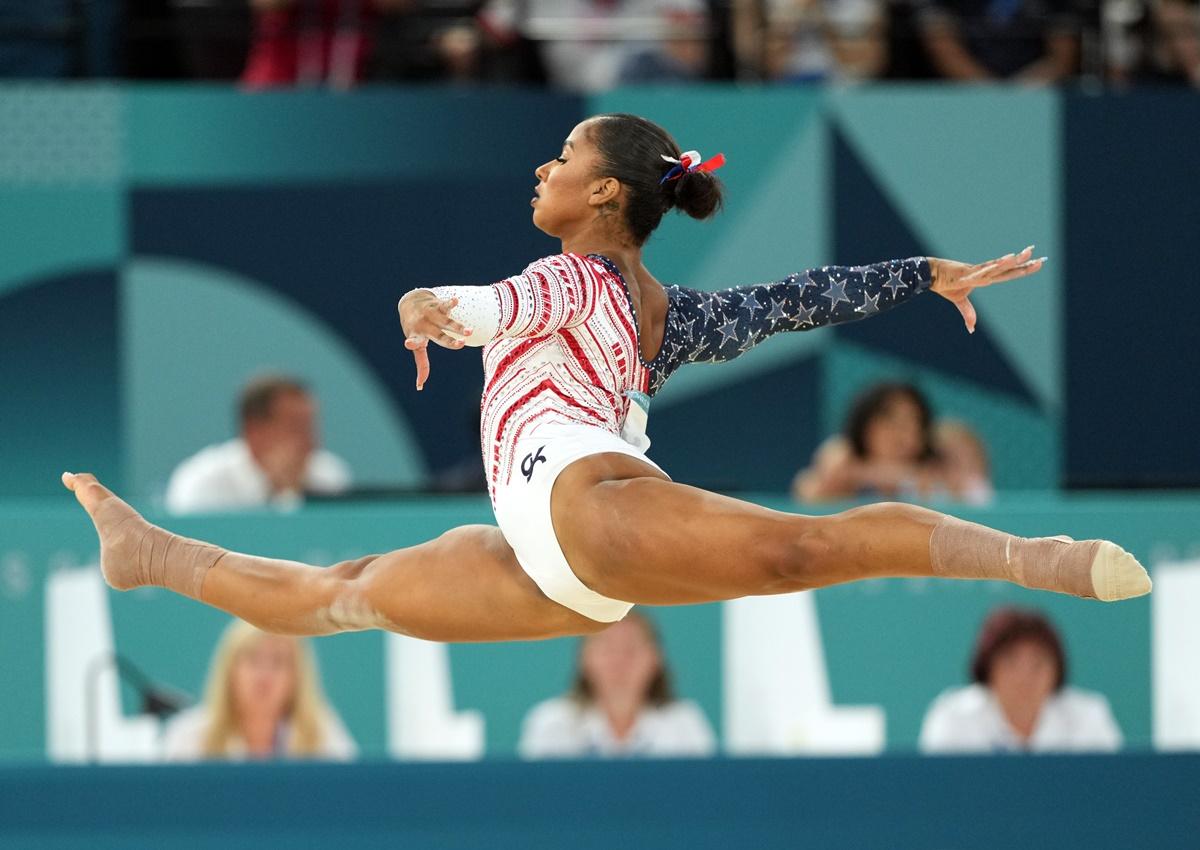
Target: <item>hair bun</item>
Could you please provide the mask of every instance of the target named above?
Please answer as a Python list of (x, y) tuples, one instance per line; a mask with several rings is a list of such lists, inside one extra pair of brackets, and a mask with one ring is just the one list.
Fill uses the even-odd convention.
[(716, 213), (723, 205), (723, 187), (721, 181), (710, 172), (702, 171), (693, 171), (684, 173), (667, 184), (671, 189), (673, 205), (689, 216), (696, 219), (707, 219)]

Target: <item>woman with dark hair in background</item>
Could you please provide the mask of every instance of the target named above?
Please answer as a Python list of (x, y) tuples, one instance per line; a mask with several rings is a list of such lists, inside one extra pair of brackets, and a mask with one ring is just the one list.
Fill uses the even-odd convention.
[(815, 453), (811, 465), (797, 473), (792, 485), (793, 499), (807, 504), (867, 497), (899, 498), (904, 500), (950, 498), (973, 504), (987, 504), (992, 495), (986, 450), (981, 440), (965, 423), (952, 421), (934, 423), (933, 412), (923, 393), (911, 383), (885, 382), (869, 386), (854, 399), (841, 434), (826, 439)]
[[(316, 634), (380, 627), (438, 641), (529, 639), (596, 632), (624, 616), (634, 604), (688, 604), (795, 591), (860, 579), (896, 575), (998, 580), (1110, 601), (1148, 593), (1150, 578), (1133, 556), (1111, 542), (1017, 537), (914, 506), (885, 502), (821, 518), (788, 514), (676, 483), (645, 456), (649, 399), (683, 363), (728, 361), (775, 333), (870, 317), (930, 290), (953, 302), (971, 330), (977, 317), (968, 297), (976, 288), (1028, 275), (1042, 267), (1029, 249), (978, 265), (921, 257), (866, 266), (818, 268), (774, 282), (713, 293), (660, 284), (642, 262), (642, 246), (670, 208), (703, 220), (720, 208), (723, 188), (711, 172), (724, 161), (683, 150), (664, 129), (637, 115), (598, 115), (575, 126), (555, 157), (537, 168), (532, 221), (561, 240), (563, 253), (537, 260), (522, 273), (491, 285), (412, 290), (399, 301), (400, 320), (417, 365), (417, 389), (429, 379), (428, 342), (452, 349), (483, 345), (485, 385), (482, 407), (483, 455), (498, 527), (478, 525), (452, 529), (429, 543), (323, 568), (237, 553), (155, 528), (88, 474), (62, 476), (97, 526), (104, 577), (117, 589), (156, 583), (274, 631)], [(470, 250), (470, 234), (458, 234), (456, 250)]]
[(711, 756), (716, 748), (713, 732), (701, 709), (693, 702), (677, 699), (659, 636), (649, 618), (632, 611), (626, 617), (603, 632), (585, 637), (580, 645), (574, 682), (568, 694), (539, 703), (526, 714), (518, 749), (525, 758), (599, 756)]
[(921, 731), (920, 746), (923, 752), (1114, 751), (1121, 747), (1122, 736), (1104, 696), (1066, 686), (1067, 664), (1061, 638), (1049, 620), (1036, 611), (1004, 606), (990, 614), (980, 630), (970, 668), (973, 684), (942, 693), (928, 709)]
[(854, 401), (846, 418), (842, 433), (826, 440), (817, 451), (810, 466), (797, 475), (792, 487), (793, 495), (798, 501), (811, 502), (843, 500), (861, 496), (908, 497), (927, 493), (936, 469), (931, 409), (923, 394), (914, 385), (903, 383), (880, 383), (868, 387)]

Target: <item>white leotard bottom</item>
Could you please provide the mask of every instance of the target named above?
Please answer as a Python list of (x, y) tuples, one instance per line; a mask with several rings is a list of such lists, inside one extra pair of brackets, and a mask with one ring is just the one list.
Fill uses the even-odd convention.
[(572, 462), (593, 454), (618, 453), (630, 455), (659, 469), (643, 452), (617, 435), (599, 428), (565, 423), (544, 423), (520, 438), (517, 444), (512, 478), (506, 483), (498, 483), (495, 492), (495, 514), (499, 527), (524, 570), (548, 598), (591, 619), (602, 622), (614, 622), (623, 618), (632, 607), (631, 603), (606, 597), (586, 586), (573, 572), (562, 551), (554, 531), (551, 516), (551, 493), (556, 477)]

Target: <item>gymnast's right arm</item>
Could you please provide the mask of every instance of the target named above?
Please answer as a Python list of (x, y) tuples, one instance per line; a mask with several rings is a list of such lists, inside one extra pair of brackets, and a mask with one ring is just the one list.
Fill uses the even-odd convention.
[(499, 338), (548, 336), (563, 329), (579, 325), (590, 315), (597, 292), (596, 279), (579, 258), (569, 255), (557, 255), (534, 262), (520, 274), (487, 286), (446, 286), (410, 291), (399, 301), (398, 310), (406, 337), (405, 346), (415, 354), (418, 370), (417, 387), (421, 389), (428, 374), (427, 344), (430, 340), (446, 348), (479, 347)]

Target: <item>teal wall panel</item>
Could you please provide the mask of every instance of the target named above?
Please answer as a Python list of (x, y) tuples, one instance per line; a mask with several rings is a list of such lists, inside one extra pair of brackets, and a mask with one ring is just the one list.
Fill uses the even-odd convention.
[(0, 496), (58, 494), (60, 473), (67, 467), (92, 467), (122, 487), (124, 467), (120, 439), (123, 430), (117, 325), (119, 292), (115, 276), (107, 270), (78, 271), (16, 290), (0, 300), (0, 466)]
[(1053, 91), (945, 89), (891, 87), (850, 91), (830, 101), (831, 113), (933, 255), (978, 262), (1037, 243), (1037, 256), (1048, 255), (1052, 260), (1034, 281), (980, 292), (975, 299), (981, 323), (986, 323), (1014, 365), (1049, 409), (1057, 409), (1061, 401), (1061, 293), (1065, 263), (1060, 207), (1059, 100)]
[(0, 178), (0, 232), (3, 236), (3, 262), (0, 266), (0, 299), (9, 292), (45, 279), (88, 268), (111, 268), (125, 253), (124, 196), (116, 187), (32, 187), (7, 184)]
[(529, 177), (537, 165), (556, 155), (570, 127), (563, 126), (560, 137), (546, 138), (545, 122), (565, 108), (572, 115), (580, 109), (577, 99), (519, 90), (496, 91), (483, 94), (432, 89), (364, 90), (350, 95), (338, 92), (293, 90), (245, 94), (214, 86), (139, 87), (128, 94), (129, 179), (138, 186), (266, 184), (373, 180), (406, 177), (493, 176), (498, 152), (527, 151)]
[[(359, 404), (327, 406), (330, 442), (359, 416), (363, 461), (380, 482), (403, 485), (468, 461), (475, 452), (468, 422), (478, 388), (478, 361), (465, 354), (439, 357), (436, 383), (419, 400), (412, 391), (390, 308), (397, 293), (416, 283), (487, 282), (556, 247), (530, 227), (525, 201), (534, 166), (550, 157), (574, 122), (592, 112), (628, 109), (662, 121), (686, 145), (726, 154), (727, 209), (712, 222), (698, 223), (670, 214), (648, 249), (648, 261), (662, 280), (710, 289), (771, 279), (832, 260), (873, 261), (914, 249), (976, 260), (1035, 241), (1052, 260), (1038, 277), (978, 294), (982, 333), (941, 359), (903, 355), (909, 366), (973, 377), (962, 390), (996, 403), (984, 412), (999, 456), (1026, 442), (1039, 448), (1026, 463), (1003, 463), (1002, 486), (1031, 487), (1058, 483), (1060, 457), (1082, 466), (1103, 464), (1096, 452), (1065, 453), (1061, 444), (1065, 286), (1113, 302), (1126, 279), (1090, 273), (1072, 280), (1067, 258), (1095, 257), (1088, 245), (1066, 249), (1062, 224), (1065, 108), (1056, 92), (880, 86), (853, 89), (705, 87), (624, 90), (585, 100), (533, 92), (452, 92), (428, 89), (253, 94), (212, 87), (0, 86), (0, 231), (7, 234), (0, 270), (0, 312), (8, 292), (89, 269), (116, 271), (148, 254), (201, 262), (254, 280), (304, 305), (367, 365), (354, 381)], [(202, 436), (185, 423), (158, 421), (137, 392), (122, 401), (123, 429), (95, 456), (101, 465), (124, 454), (122, 472), (144, 494), (160, 488), (169, 463), (226, 433), (230, 389), (222, 385)], [(865, 341), (853, 330), (785, 335), (723, 367), (685, 367), (666, 385), (655, 412), (738, 391), (738, 387), (823, 357), (846, 339), (886, 357), (899, 349)], [(906, 309), (903, 330), (913, 344), (959, 331), (952, 310), (930, 299)], [(848, 156), (896, 221), (877, 227), (858, 197), (842, 197), (832, 175)], [(122, 377), (153, 375), (154, 365), (122, 315), (116, 351)], [(244, 334), (225, 338), (220, 359), (248, 373), (263, 362), (261, 344)], [(327, 374), (340, 366), (319, 345), (288, 366), (298, 372)], [(193, 334), (173, 349), (172, 363), (203, 363), (212, 350)], [(687, 442), (684, 417), (658, 416), (657, 443)], [(747, 464), (739, 488), (777, 486), (765, 464)], [(43, 482), (15, 473), (4, 480), (3, 493), (45, 493)], [(140, 311), (137, 328), (167, 327), (171, 304), (161, 299), (162, 318)], [(1146, 108), (1174, 115), (1191, 102), (1146, 97)], [(1109, 415), (1092, 394), (1072, 421)], [(995, 393), (1004, 372), (1020, 385), (1009, 400)], [(816, 391), (843, 394), (859, 388), (825, 382)], [(696, 477), (685, 455), (676, 473)], [(837, 402), (826, 394), (814, 416)], [(1170, 428), (1171, 418), (1158, 417), (1152, 427)], [(991, 358), (988, 369), (963, 366)], [(1177, 172), (1186, 161), (1167, 158)]]
[(352, 846), (486, 850), (498, 848), (605, 850), (614, 846), (690, 850), (826, 848), (830, 850), (928, 850), (932, 848), (1075, 850), (1144, 846), (1162, 850), (1193, 850), (1200, 820), (1194, 789), (1200, 777), (1200, 755), (1098, 757), (760, 760), (452, 765), (289, 765), (150, 768), (62, 768), (12, 767), (0, 771), (0, 848), (54, 847), (63, 850), (251, 850), (265, 846), (301, 849)]

